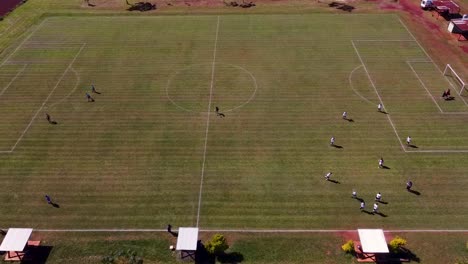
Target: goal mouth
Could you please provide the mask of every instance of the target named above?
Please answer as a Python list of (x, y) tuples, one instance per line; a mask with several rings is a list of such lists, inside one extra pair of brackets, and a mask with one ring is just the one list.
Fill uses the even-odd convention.
[(443, 73), (452, 85), (453, 87), (457, 89), (457, 93), (460, 95), (468, 88), (467, 83), (463, 81), (463, 80), (457, 73), (450, 64), (447, 64)]

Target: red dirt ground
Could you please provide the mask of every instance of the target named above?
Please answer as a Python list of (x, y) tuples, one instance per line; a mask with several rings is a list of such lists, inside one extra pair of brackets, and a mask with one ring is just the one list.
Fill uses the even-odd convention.
[(23, 1), (21, 0), (1, 0), (0, 3), (0, 16), (4, 16), (5, 15), (11, 11), (18, 5)]
[(435, 14), (431, 12), (422, 10), (419, 5), (419, 0), (401, 0), (397, 3), (393, 3), (383, 0), (379, 5), (380, 8), (384, 10), (396, 10), (402, 14), (411, 31), (415, 34), (426, 50), (430, 51), (436, 62), (440, 66), (448, 63), (453, 64), (461, 71), (466, 80), (468, 77), (468, 62), (463, 54), (468, 52), (468, 41), (457, 41), (458, 36), (447, 31), (448, 22), (441, 17), (437, 18)]

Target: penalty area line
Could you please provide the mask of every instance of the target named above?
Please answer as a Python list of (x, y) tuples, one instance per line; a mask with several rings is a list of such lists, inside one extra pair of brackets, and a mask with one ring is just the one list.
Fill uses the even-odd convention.
[(51, 91), (43, 102), (41, 106), (36, 112), (27, 126), (11, 149), (11, 152), (13, 152), (26, 133), (29, 129), (39, 113), (40, 112), (41, 112), (45, 105), (46, 104), (53, 93), (59, 85), (65, 76), (71, 68), (73, 64), (81, 53), (84, 48), (86, 45), (86, 43), (83, 43), (79, 50), (60, 77)]

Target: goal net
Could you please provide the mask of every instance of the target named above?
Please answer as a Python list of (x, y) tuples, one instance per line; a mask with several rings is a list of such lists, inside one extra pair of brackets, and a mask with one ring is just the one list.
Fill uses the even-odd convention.
[(468, 85), (462, 79), (451, 66), (450, 64), (447, 64), (444, 71), (444, 75), (448, 78), (451, 83), (456, 85), (457, 91), (460, 96), (466, 88), (467, 89), (468, 89)]

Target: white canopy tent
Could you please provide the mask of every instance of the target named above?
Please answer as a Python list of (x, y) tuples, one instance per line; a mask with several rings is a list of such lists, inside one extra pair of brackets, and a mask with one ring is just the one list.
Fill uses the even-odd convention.
[(389, 251), (385, 237), (382, 229), (358, 229), (358, 232), (362, 248), (363, 253), (389, 253)]
[[(22, 254), (27, 244), (33, 230), (34, 229), (28, 228), (9, 228), (6, 235), (0, 246), (0, 251), (7, 251), (8, 253), (7, 257), (12, 258), (18, 258), (20, 261), (24, 254)], [(14, 252), (14, 255), (10, 254)]]
[(195, 256), (195, 253), (197, 249), (198, 241), (198, 236), (199, 230), (198, 228), (180, 227), (179, 229), (177, 241), (176, 250), (182, 251), (181, 252), (181, 258), (192, 257), (194, 260)]

